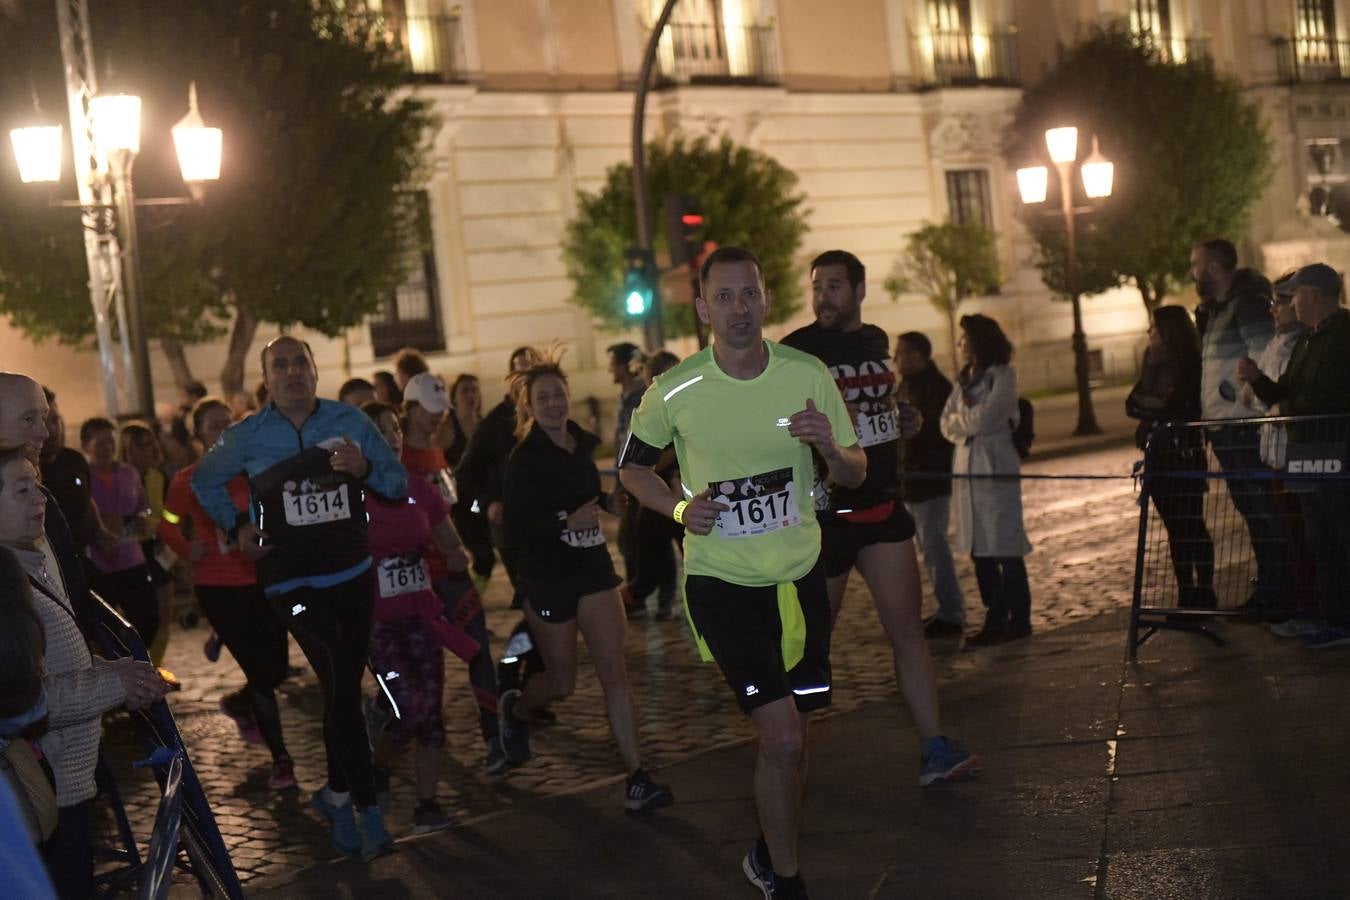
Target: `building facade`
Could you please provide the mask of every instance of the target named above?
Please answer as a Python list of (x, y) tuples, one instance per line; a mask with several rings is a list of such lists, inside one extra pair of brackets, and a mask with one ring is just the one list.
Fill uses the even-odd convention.
[[(835, 246), (853, 251), (869, 266), (866, 318), (891, 332), (927, 331), (947, 368), (947, 318), (919, 296), (888, 297), (882, 288), (909, 234), (923, 224), (951, 219), (982, 221), (996, 231), (1005, 284), (997, 295), (963, 300), (962, 311), (984, 312), (1000, 320), (1016, 345), (1024, 391), (1072, 385), (1069, 306), (1050, 295), (1032, 265), (1013, 174), (1001, 158), (1002, 134), (1022, 93), (1086, 27), (1108, 18), (1124, 18), (1168, 60), (1208, 54), (1261, 102), (1276, 149), (1277, 171), (1241, 244), (1245, 263), (1276, 269), (1321, 257), (1350, 267), (1350, 190), (1342, 142), (1350, 140), (1350, 0), (682, 0), (658, 51), (656, 85), (647, 105), (647, 140), (674, 135), (724, 135), (776, 158), (798, 175), (811, 213), (801, 261)], [(428, 137), (432, 167), (424, 198), (434, 240), (406, 284), (369, 323), (338, 340), (314, 339), (323, 390), (332, 393), (343, 379), (390, 366), (389, 356), (405, 344), (421, 347), (438, 373), (477, 372), (490, 400), (512, 347), (560, 341), (568, 347), (574, 394), (611, 400), (603, 348), (638, 335), (602, 331), (574, 304), (560, 251), (578, 192), (599, 190), (609, 167), (629, 160), (634, 85), (658, 0), (369, 0), (407, 51), (411, 87), (432, 102), (441, 125)], [(1123, 288), (1084, 300), (1085, 323), (1095, 376), (1106, 381), (1132, 378), (1144, 342), (1145, 314), (1137, 292)], [(96, 412), (97, 399), (73, 388), (98, 374), (92, 355), (76, 355), (65, 405), (70, 419)], [(207, 344), (188, 351), (197, 376), (215, 378), (224, 348)], [(168, 368), (155, 360), (157, 396), (174, 397)], [(809, 317), (805, 307), (791, 323), (770, 330), (774, 337)], [(690, 340), (671, 346), (682, 355), (695, 349)], [(24, 346), (12, 358), (40, 352)]]

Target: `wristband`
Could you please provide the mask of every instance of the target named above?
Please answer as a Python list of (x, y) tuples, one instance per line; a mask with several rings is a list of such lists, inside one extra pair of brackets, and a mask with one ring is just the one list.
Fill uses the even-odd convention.
[(679, 524), (684, 525), (683, 515), (685, 510), (689, 505), (689, 500), (680, 500), (675, 506), (672, 512), (672, 517), (675, 522)]

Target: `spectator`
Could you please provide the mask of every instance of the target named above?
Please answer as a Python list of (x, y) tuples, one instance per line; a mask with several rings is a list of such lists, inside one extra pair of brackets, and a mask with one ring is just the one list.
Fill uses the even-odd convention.
[(394, 363), (395, 369), (393, 375), (396, 384), (400, 392), (406, 389), (408, 382), (416, 375), (429, 372), (429, 367), (421, 352), (414, 348), (406, 347), (397, 353)]
[(338, 393), (338, 399), (343, 403), (360, 409), (364, 404), (376, 400), (375, 387), (368, 380), (361, 378), (351, 378), (342, 384)]
[[(943, 409), (952, 392), (952, 384), (933, 363), (931, 341), (923, 334), (911, 331), (900, 335), (895, 344), (895, 364), (901, 376), (899, 388), (900, 398), (917, 409), (924, 421), (918, 433), (901, 444), (900, 466), (902, 498), (916, 524), (916, 540), (932, 583), (938, 604), (938, 612), (925, 622), (925, 634), (932, 637), (961, 635), (965, 624), (965, 603), (948, 540), (952, 487), (950, 478), (954, 445), (943, 436), (940, 424)], [(921, 478), (904, 478), (908, 473), (925, 475)]]
[[(1231, 241), (1216, 238), (1196, 245), (1190, 255), (1190, 274), (1201, 300), (1195, 315), (1202, 343), (1201, 413), (1206, 421), (1245, 418), (1251, 413), (1238, 400), (1237, 362), (1244, 356), (1259, 356), (1275, 332), (1270, 310), (1272, 295), (1269, 281), (1253, 269), (1237, 268), (1237, 253)], [(1244, 474), (1261, 471), (1260, 436), (1256, 425), (1213, 425), (1206, 434), (1225, 476), (1230, 499), (1247, 525), (1257, 569), (1255, 589), (1244, 605), (1255, 607), (1278, 607), (1288, 586), (1287, 537), (1277, 515), (1270, 483)]]
[(43, 683), (44, 635), (41, 622), (33, 606), (33, 600), (26, 573), (12, 551), (0, 546), (0, 783), (8, 783), (14, 790), (33, 847), (50, 838), (56, 827), (57, 809), (50, 767), (43, 761), (35, 743), (46, 729), (47, 703)]
[(1154, 311), (1148, 333), (1149, 343), (1138, 382), (1126, 400), (1126, 413), (1141, 422), (1136, 430), (1136, 446), (1149, 451), (1153, 476), (1149, 484), (1149, 493), (1167, 531), (1169, 546), (1178, 585), (1180, 607), (1213, 608), (1218, 601), (1213, 590), (1214, 548), (1204, 517), (1204, 496), (1208, 488), (1204, 479), (1167, 477), (1170, 472), (1204, 472), (1208, 468), (1200, 430), (1161, 427), (1200, 419), (1200, 386), (1201, 366), (1198, 334), (1185, 308), (1167, 305)]
[(381, 402), (395, 406), (401, 406), (403, 401), (402, 390), (394, 375), (387, 371), (381, 370), (375, 372), (372, 377), (376, 398)]
[(956, 513), (956, 549), (972, 554), (982, 602), (987, 610), (981, 631), (966, 642), (976, 647), (1026, 637), (1031, 634), (1029, 582), (1023, 557), (1032, 550), (1023, 524), (1019, 457), (1012, 441), (1012, 430), (1019, 421), (1016, 372), (1011, 364), (1012, 347), (996, 321), (979, 313), (962, 317), (958, 352), (962, 368), (940, 418), (941, 434), (955, 444), (952, 497)]
[(180, 389), (180, 402), (171, 419), (168, 436), (184, 453), (184, 459), (174, 468), (179, 468), (191, 464), (195, 459), (191, 432), (187, 421), (195, 404), (208, 394), (207, 388), (199, 381), (193, 380)]
[[(171, 570), (177, 557), (158, 537), (158, 529), (162, 518), (168, 479), (163, 468), (164, 458), (161, 446), (152, 428), (143, 422), (128, 422), (122, 426), (119, 438), (119, 461), (137, 470), (148, 503), (147, 513), (141, 520), (140, 543), (151, 585), (155, 592), (160, 628), (149, 651), (151, 659), (158, 665), (163, 659), (168, 642), (174, 595), (174, 578)], [(162, 671), (169, 683), (177, 685), (176, 679)]]
[(140, 541), (143, 521), (148, 517), (149, 505), (139, 474), (130, 466), (116, 460), (116, 427), (109, 419), (94, 417), (82, 424), (80, 432), (81, 445), (91, 468), (91, 491), (105, 529), (118, 537), (111, 551), (96, 544), (88, 548), (90, 587), (109, 603), (122, 611), (148, 648), (154, 643), (161, 624), (157, 601)]
[(88, 463), (82, 454), (65, 446), (65, 423), (57, 405), (55, 394), (43, 388), (48, 403), (47, 436), (40, 449), (40, 462), (43, 483), (56, 500), (78, 545), (82, 547), (99, 542), (110, 548), (116, 542), (116, 536), (103, 530), (97, 510), (92, 501), (90, 489), (91, 475)]
[(161, 698), (167, 687), (149, 664), (126, 658), (110, 661), (91, 656), (77, 623), (64, 576), (54, 568), (42, 545), (46, 497), (39, 491), (35, 451), (26, 446), (0, 452), (0, 544), (15, 553), (28, 576), (35, 609), (41, 619), (46, 641), (44, 689), (47, 699), (49, 729), (37, 742), (53, 770), (58, 811), (58, 829), (42, 848), (50, 874), (61, 898), (86, 898), (91, 894), (93, 866), (91, 805), (96, 791), (94, 777), (103, 713), (123, 704), (137, 710)]
[[(1292, 290), (1292, 308), (1307, 332), (1298, 340), (1285, 371), (1276, 382), (1248, 357), (1239, 362), (1238, 373), (1264, 403), (1277, 405), (1282, 416), (1350, 415), (1350, 312), (1340, 306), (1342, 279), (1332, 267), (1318, 263), (1301, 268), (1292, 278), (1281, 283), (1281, 290)], [(1350, 483), (1340, 479), (1328, 479), (1311, 486), (1315, 489), (1300, 494), (1307, 536), (1315, 563), (1318, 600), (1328, 620), (1326, 627), (1303, 638), (1304, 647), (1315, 648), (1350, 645), (1350, 594)], [(1348, 436), (1345, 421), (1289, 424), (1290, 456), (1294, 444), (1301, 442), (1335, 445), (1343, 473)]]

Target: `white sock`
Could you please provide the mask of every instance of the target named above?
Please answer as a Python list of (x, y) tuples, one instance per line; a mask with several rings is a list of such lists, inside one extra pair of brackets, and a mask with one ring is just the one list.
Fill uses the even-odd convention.
[(350, 792), (337, 792), (332, 790), (329, 786), (325, 785), (321, 792), (326, 802), (339, 807), (346, 805), (350, 802)]

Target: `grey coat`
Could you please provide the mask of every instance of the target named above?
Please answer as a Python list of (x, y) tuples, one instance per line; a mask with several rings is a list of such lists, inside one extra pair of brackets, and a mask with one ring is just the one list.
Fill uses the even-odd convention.
[(1012, 441), (1012, 429), (1019, 420), (1017, 401), (1017, 377), (1012, 365), (999, 365), (981, 372), (967, 390), (973, 402), (968, 406), (959, 385), (953, 389), (944, 408), (940, 422), (943, 435), (954, 444), (952, 504), (956, 533), (952, 549), (977, 556), (1002, 557), (1024, 556), (1032, 550), (1024, 528), (1020, 479), (961, 478), (965, 474), (982, 475), (999, 474), (1016, 476), (1020, 471), (1020, 460)]

